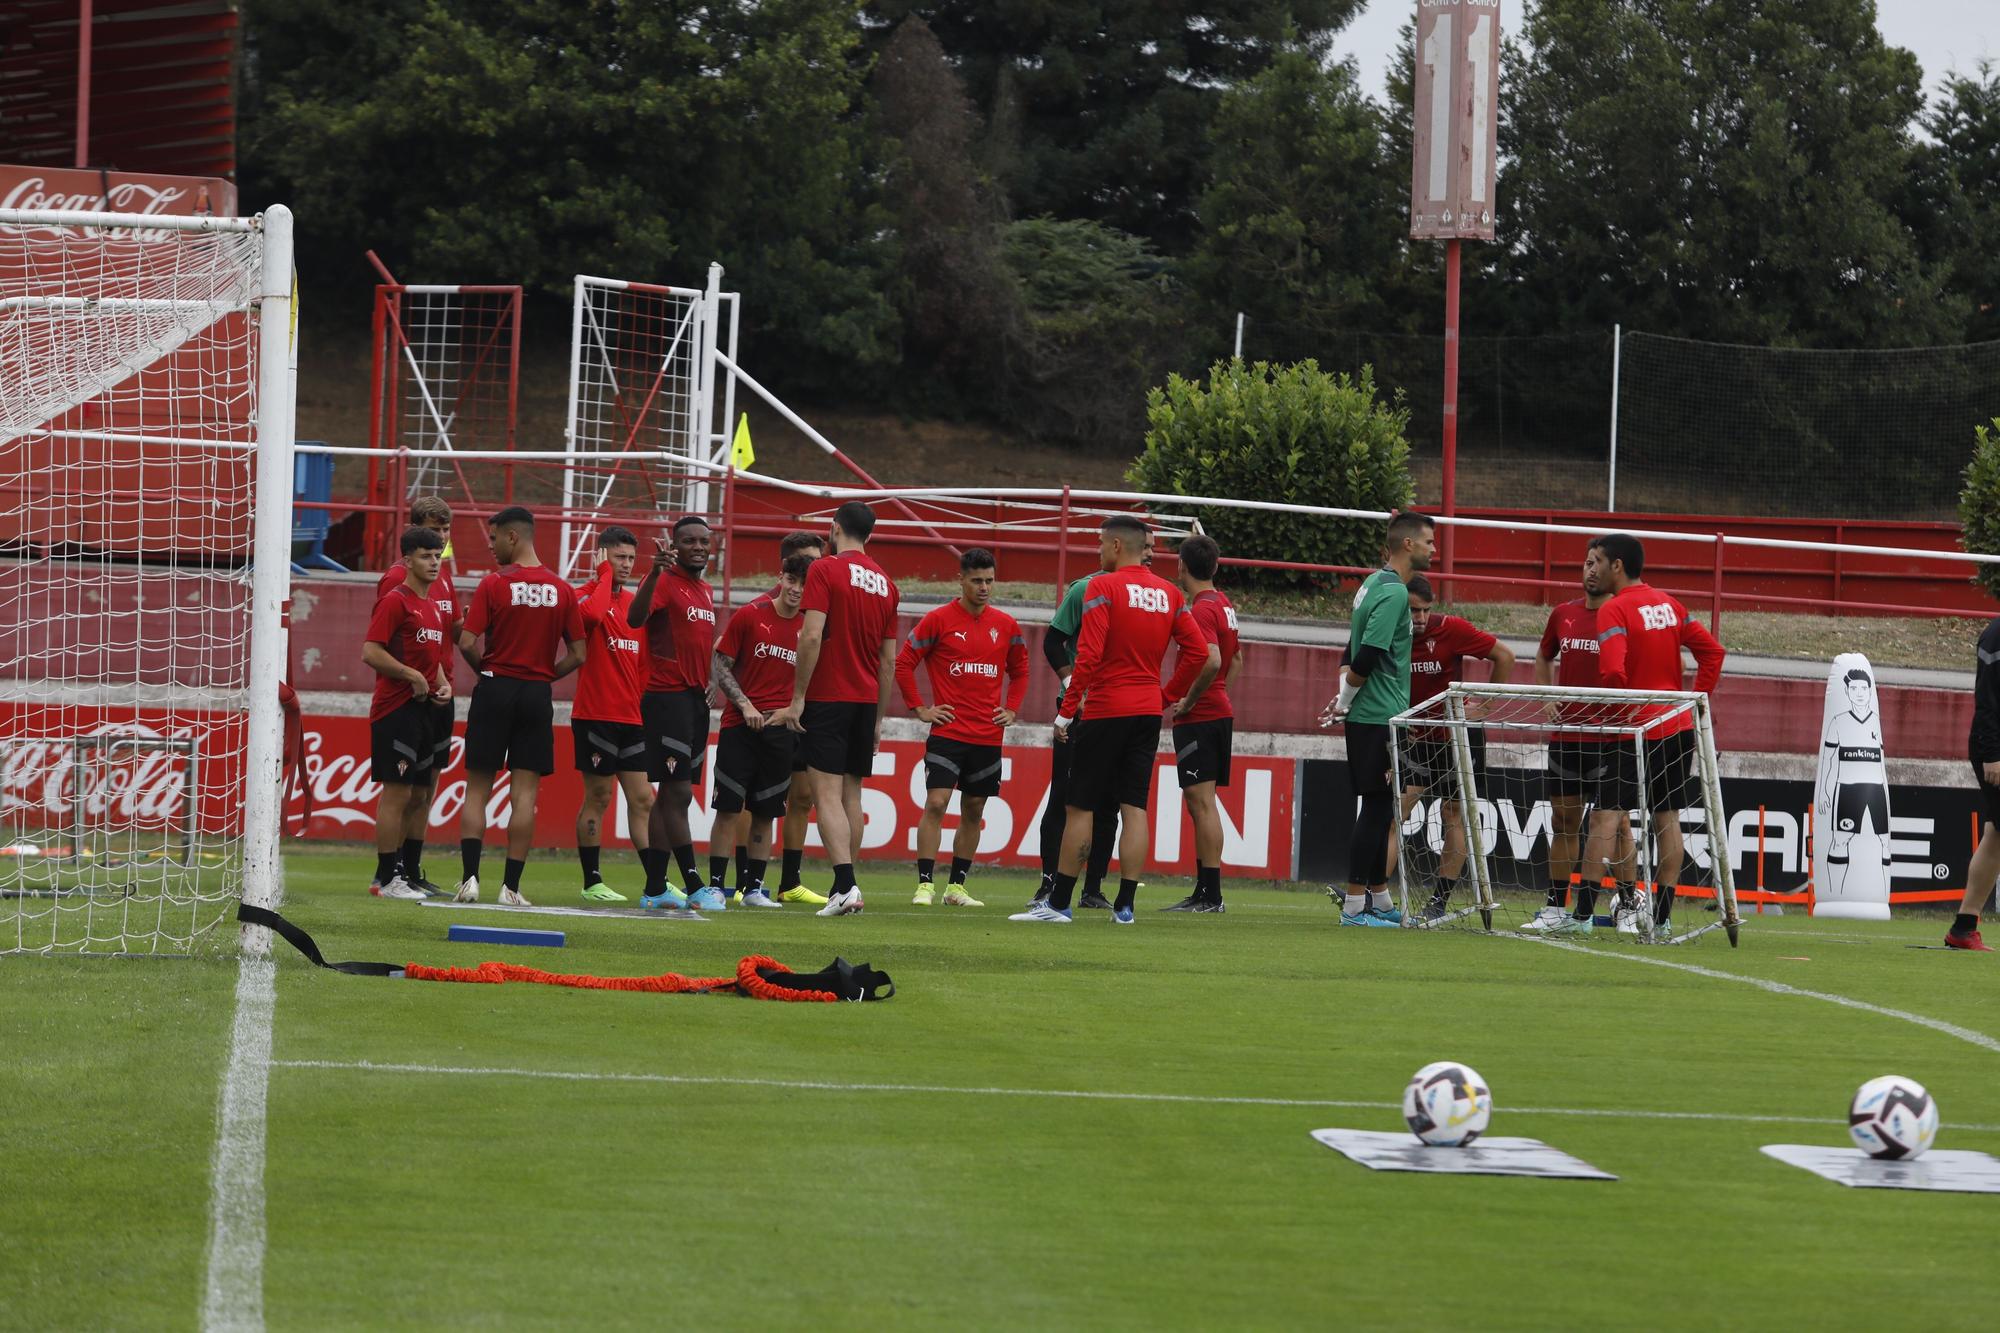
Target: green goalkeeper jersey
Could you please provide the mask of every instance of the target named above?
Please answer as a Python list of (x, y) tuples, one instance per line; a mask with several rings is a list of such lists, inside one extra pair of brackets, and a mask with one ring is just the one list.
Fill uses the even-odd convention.
[(1386, 568), (1371, 574), (1356, 593), (1350, 626), (1348, 655), (1350, 662), (1361, 646), (1369, 644), (1382, 650), (1387, 659), (1368, 675), (1354, 699), (1346, 719), (1350, 722), (1383, 725), (1409, 707), (1412, 634), (1407, 586), (1399, 575)]
[[(1077, 654), (1076, 638), (1080, 631), (1086, 588), (1094, 574), (1075, 579), (1065, 592), (1051, 620), (1051, 628), (1070, 636), (1066, 654), (1066, 666), (1074, 668)], [(1058, 689), (1057, 706), (1061, 705), (1063, 690)]]

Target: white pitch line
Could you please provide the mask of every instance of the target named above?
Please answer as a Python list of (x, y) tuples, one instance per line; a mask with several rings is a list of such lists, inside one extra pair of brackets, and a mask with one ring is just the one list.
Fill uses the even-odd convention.
[(267, 1093), (275, 994), (275, 963), (268, 957), (245, 956), (240, 963), (228, 1062), (219, 1093), (217, 1141), (212, 1165), (211, 1229), (201, 1323), (203, 1330), (259, 1332), (264, 1328), (262, 1271), (266, 1240), (264, 1177)]
[(1803, 988), (1781, 982), (1733, 973), (1644, 954), (1599, 950), (1571, 942), (1514, 934), (1511, 938), (1586, 955), (1663, 967), (1705, 977), (1742, 983), (1776, 994), (1804, 997), (1899, 1020), (1944, 1034), (1991, 1052), (2000, 1053), (2000, 1039), (1978, 1031), (1909, 1011), (1878, 1005), (1849, 996)]
[[(273, 1060), (274, 1068), (459, 1077), (517, 1078), (534, 1080), (737, 1087), (827, 1092), (1010, 1097), (1185, 1104), (1342, 1109), (1400, 1110), (1400, 1102), (1158, 1093), (1102, 1090), (1013, 1088), (993, 1086), (961, 1086), (592, 1071), (570, 1071), (499, 1067), (460, 1067), (362, 1061)], [(1633, 1109), (1526, 1107), (1501, 1106), (1507, 1114), (1603, 1118), (1813, 1125), (1846, 1124), (1843, 1118)], [(1952, 1129), (2000, 1133), (2000, 1125), (1953, 1124)]]

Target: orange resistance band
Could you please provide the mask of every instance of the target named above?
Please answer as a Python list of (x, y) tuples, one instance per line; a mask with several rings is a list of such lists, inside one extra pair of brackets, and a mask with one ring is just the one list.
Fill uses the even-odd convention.
[(787, 970), (773, 958), (753, 955), (739, 960), (735, 977), (691, 978), (673, 972), (651, 977), (608, 977), (553, 973), (522, 965), (489, 961), (472, 968), (432, 967), (415, 963), (407, 964), (404, 974), (407, 979), (462, 983), (495, 984), (522, 982), (585, 989), (670, 994), (735, 993), (762, 1000), (833, 1003), (840, 997), (831, 992), (794, 990), (774, 985), (757, 974), (760, 967)]

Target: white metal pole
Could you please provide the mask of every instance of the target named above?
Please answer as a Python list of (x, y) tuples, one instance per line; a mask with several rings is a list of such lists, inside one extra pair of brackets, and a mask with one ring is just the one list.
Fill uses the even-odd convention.
[(1607, 501), (1607, 512), (1616, 512), (1617, 449), (1619, 412), (1619, 385), (1621, 373), (1622, 347), (1622, 326), (1614, 324), (1613, 382), (1611, 388), (1611, 401), (1609, 435), (1609, 459)]
[(1244, 312), (1238, 311), (1236, 317), (1234, 347), (1234, 359), (1241, 360), (1243, 353), (1243, 340), (1245, 324), (1245, 317)]
[[(565, 447), (573, 455), (581, 450), (578, 437), (581, 363), (586, 328), (588, 280), (579, 274), (575, 281), (573, 301), (572, 338), (565, 433)], [(562, 487), (562, 502), (565, 515), (561, 530), (558, 571), (561, 577), (568, 578), (577, 553), (572, 550), (572, 521), (568, 516), (573, 506), (576, 487), (575, 461), (572, 457), (564, 460)]]
[[(701, 300), (702, 314), (697, 370), (695, 444), (690, 457), (717, 462), (723, 457), (726, 441), (720, 448), (713, 429), (716, 358), (716, 329), (721, 307), (720, 288), (723, 270), (719, 263), (711, 262), (708, 268), (706, 286)], [(708, 511), (710, 485), (705, 478), (690, 486), (690, 512), (704, 513)]]
[[(279, 856), (283, 782), (283, 723), (277, 688), (285, 670), (284, 604), (289, 595), (293, 486), (292, 304), (293, 218), (281, 204), (263, 212), (262, 280), (258, 316), (259, 389), (255, 469), (244, 811), (244, 901), (272, 908), (280, 901)], [(260, 958), (269, 952), (269, 932), (261, 927), (245, 927), (240, 940), (245, 954)]]

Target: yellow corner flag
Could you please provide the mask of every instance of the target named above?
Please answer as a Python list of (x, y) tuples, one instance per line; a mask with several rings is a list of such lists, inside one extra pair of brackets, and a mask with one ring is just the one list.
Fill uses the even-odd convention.
[(746, 414), (741, 414), (733, 439), (730, 456), (732, 466), (740, 470), (747, 470), (755, 463), (755, 455)]

